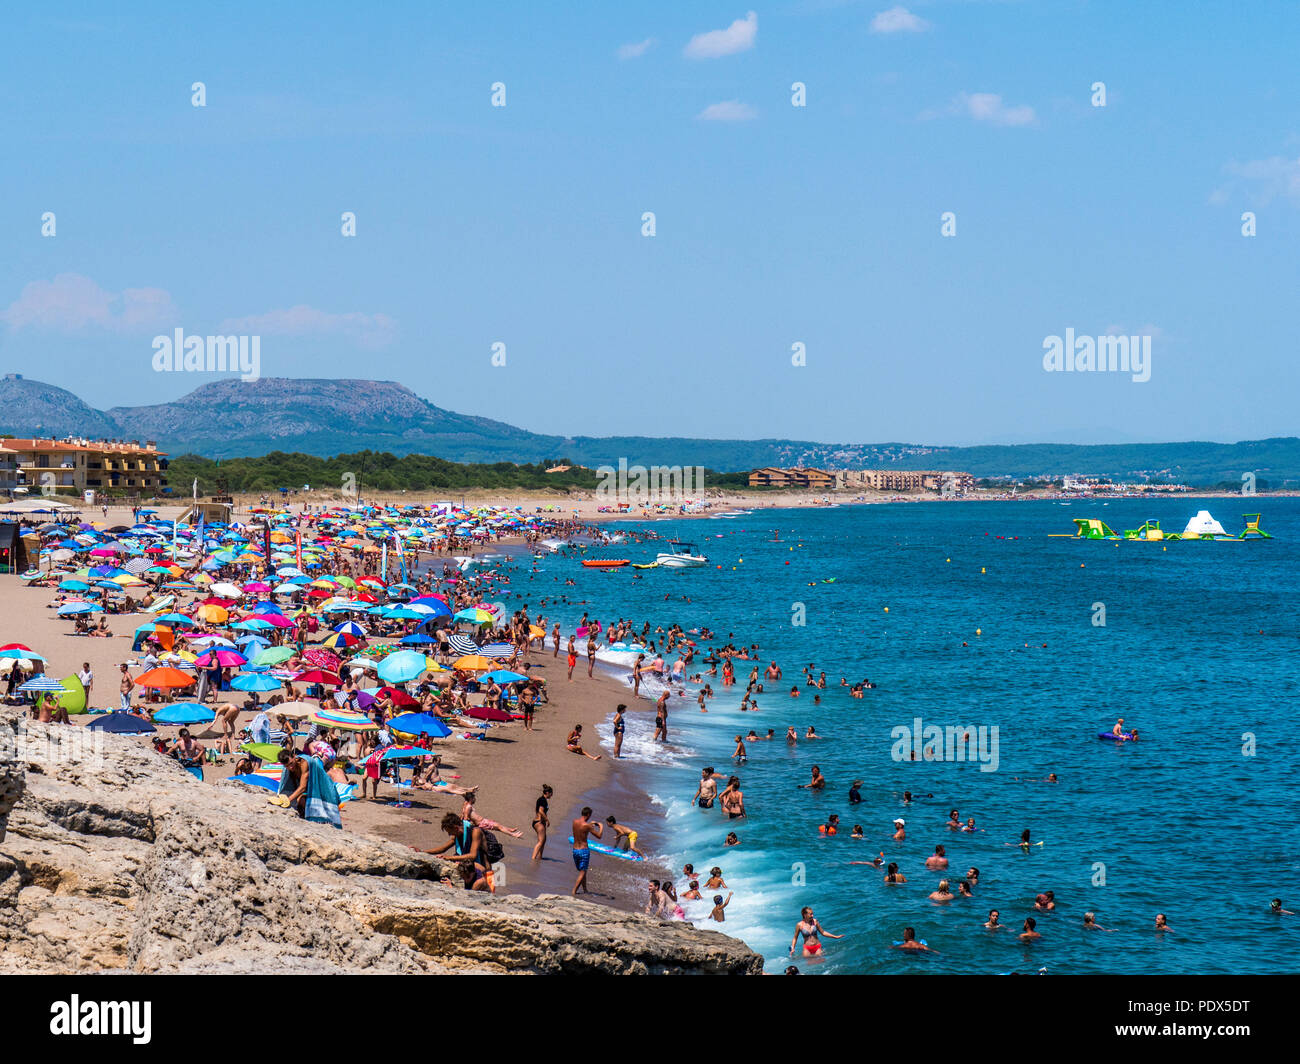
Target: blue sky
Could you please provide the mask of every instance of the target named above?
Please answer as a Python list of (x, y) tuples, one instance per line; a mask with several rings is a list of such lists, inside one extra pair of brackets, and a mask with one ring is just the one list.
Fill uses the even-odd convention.
[[(0, 219), (0, 367), (68, 387), (95, 406), (168, 401), (212, 377), (153, 372), (151, 339), (179, 326), (192, 335), (238, 331), (261, 335), (262, 376), (392, 378), (439, 405), (544, 432), (956, 443), (1250, 438), (1296, 434), (1296, 293), (1300, 229), (1299, 4), (1246, 4), (795, 0), (770, 6), (695, 1), (687, 3), (285, 5), (49, 5), (30, 15), (8, 13), (0, 44), (0, 139), (5, 163)], [(1066, 331), (1152, 335), (1151, 377), (1044, 372), (1043, 339)], [(357, 212), (357, 237), (340, 235), (342, 211)], [(942, 212), (956, 212), (956, 236), (940, 236)], [(793, 82), (807, 84), (807, 106), (790, 106)], [(1255, 212), (1258, 235), (1242, 237), (1242, 212)], [(206, 84), (206, 108), (190, 105), (194, 81)], [(506, 107), (491, 107), (492, 83), (506, 84)], [(1090, 105), (1095, 81), (1106, 83), (1106, 107)], [(656, 213), (656, 236), (642, 236), (642, 212)], [(491, 365), (492, 343), (506, 343), (506, 366)], [(56, 213), (56, 236), (40, 235), (45, 211)], [(806, 344), (807, 365), (790, 365), (794, 342)]]

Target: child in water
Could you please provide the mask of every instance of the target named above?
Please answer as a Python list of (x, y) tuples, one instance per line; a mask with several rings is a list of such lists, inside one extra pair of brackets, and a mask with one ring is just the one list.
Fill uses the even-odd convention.
[(724, 902), (722, 895), (716, 895), (713, 899), (714, 906), (710, 914), (710, 918), (718, 922), (725, 922), (725, 915), (724, 910), (731, 901), (733, 894), (729, 892)]

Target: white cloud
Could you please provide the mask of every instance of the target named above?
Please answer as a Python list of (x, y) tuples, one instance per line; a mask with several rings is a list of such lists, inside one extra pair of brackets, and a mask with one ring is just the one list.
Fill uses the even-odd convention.
[(900, 5), (879, 13), (871, 21), (870, 28), (873, 33), (890, 34), (900, 32), (923, 32), (930, 28), (931, 24)]
[(618, 58), (622, 60), (637, 58), (645, 54), (656, 42), (656, 38), (647, 38), (643, 41), (621, 45), (617, 51)]
[(73, 333), (96, 330), (121, 333), (150, 330), (175, 324), (178, 312), (169, 293), (159, 288), (124, 289), (121, 293), (108, 292), (87, 276), (64, 272), (49, 280), (31, 282), (24, 287), (18, 298), (0, 316), (12, 328), (33, 328)]
[(296, 336), (342, 336), (368, 348), (382, 347), (392, 342), (396, 336), (396, 322), (386, 314), (368, 314), (359, 312), (331, 313), (304, 305), (297, 305), (290, 308), (273, 310), (263, 314), (225, 320), (220, 327), (223, 334), (244, 334)]
[(757, 117), (757, 112), (754, 107), (736, 100), (729, 100), (709, 105), (696, 117), (701, 120), (734, 122), (751, 120)]
[(1000, 95), (991, 93), (978, 93), (970, 94), (962, 93), (957, 96), (950, 107), (949, 113), (964, 114), (978, 121), (1005, 126), (1023, 126), (1032, 124), (1037, 120), (1034, 108), (1028, 105), (1008, 106)]
[[(1278, 155), (1268, 158), (1249, 161), (1243, 163), (1231, 162), (1224, 168), (1228, 173), (1239, 180), (1233, 184), (1249, 186), (1251, 194), (1265, 204), (1280, 196), (1300, 204), (1300, 159), (1289, 159)], [(1211, 202), (1222, 204), (1229, 200), (1229, 189), (1219, 189), (1211, 196)]]
[(684, 56), (691, 58), (715, 58), (743, 52), (753, 47), (757, 32), (757, 14), (751, 10), (746, 15), (744, 19), (736, 19), (727, 29), (710, 31), (696, 35), (689, 41), (684, 50)]

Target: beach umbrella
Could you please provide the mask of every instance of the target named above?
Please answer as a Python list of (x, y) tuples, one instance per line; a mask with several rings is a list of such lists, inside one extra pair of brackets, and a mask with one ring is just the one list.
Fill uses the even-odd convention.
[(357, 644), (361, 641), (357, 636), (339, 632), (335, 632), (322, 641), (321, 645), (336, 648), (346, 648)]
[(276, 761), (283, 748), (275, 744), (246, 742), (240, 746), (239, 750), (264, 761)]
[(481, 655), (469, 655), (457, 659), (452, 665), (452, 669), (467, 671), (488, 671), (495, 668), (495, 663)]
[(509, 714), (492, 706), (477, 706), (463, 711), (463, 715), (475, 719), (497, 722), (508, 722), (514, 720)]
[(359, 637), (364, 637), (369, 634), (366, 628), (354, 621), (349, 620), (335, 626), (334, 625), (333, 632)]
[(57, 615), (61, 617), (88, 614), (94, 612), (99, 608), (92, 604), (85, 602), (79, 602), (75, 603), (66, 603), (57, 609)]
[(405, 645), (432, 645), (437, 644), (438, 640), (434, 637), (426, 633), (416, 632), (402, 638), (399, 642)]
[(403, 683), (417, 678), (427, 670), (428, 666), (425, 655), (414, 651), (399, 651), (390, 655), (380, 662), (377, 670), (378, 678), (387, 683)]
[(226, 608), (212, 604), (206, 604), (198, 607), (195, 613), (195, 619), (202, 621), (216, 624), (227, 622), (229, 615)]
[(512, 644), (504, 642), (495, 642), (483, 646), (480, 651), (483, 655), (494, 658), (509, 657), (515, 653), (515, 648)]
[(19, 645), (13, 645), (0, 650), (0, 659), (6, 659), (10, 658), (27, 660), (29, 663), (33, 660), (46, 661), (43, 656), (27, 647)]
[(245, 618), (245, 621), (254, 621), (263, 622), (270, 625), (281, 628), (291, 628), (295, 627), (295, 622), (279, 613), (261, 613), (257, 614), (252, 614)]
[(146, 688), (181, 688), (189, 686), (196, 682), (196, 678), (171, 666), (164, 666), (143, 672), (136, 680), (137, 685)]
[(279, 690), (283, 686), (281, 681), (266, 675), (244, 672), (230, 681), (230, 689), (249, 692), (265, 692)]
[(462, 655), (469, 654), (478, 654), (480, 650), (479, 646), (471, 639), (461, 634), (456, 633), (448, 636), (448, 648)]
[(268, 647), (260, 651), (254, 660), (256, 665), (272, 665), (281, 664), (293, 657), (295, 652), (292, 647)]
[(328, 728), (337, 728), (354, 731), (365, 731), (378, 730), (378, 726), (363, 714), (337, 708), (321, 707), (312, 712), (306, 719), (310, 722)]
[(307, 717), (319, 707), (302, 701), (295, 701), (283, 703), (272, 707), (267, 707), (268, 712), (275, 715), (282, 715), (291, 719), (302, 719)]
[(378, 761), (422, 759), (431, 752), (419, 746), (404, 745), (392, 745), (381, 750), (377, 750), (366, 759), (366, 764), (372, 764)]
[(344, 682), (337, 674), (319, 669), (313, 669), (298, 674), (292, 677), (293, 683), (301, 682), (307, 684), (321, 684), (333, 686), (340, 686)]
[(495, 670), (480, 677), (481, 680), (490, 680), (500, 684), (506, 684), (525, 681), (530, 678), (519, 673), (508, 670)]
[(196, 702), (171, 704), (158, 710), (153, 715), (153, 722), (172, 725), (210, 724), (215, 718), (215, 712)]
[(394, 717), (387, 723), (390, 730), (401, 734), (422, 735), (429, 735), (433, 737), (446, 737), (452, 733), (444, 722), (432, 714), (422, 713), (407, 713)]
[(485, 610), (476, 607), (462, 610), (454, 614), (455, 620), (478, 624), (484, 624), (491, 623), (495, 619), (493, 615)]
[(204, 668), (210, 668), (217, 664), (223, 667), (236, 667), (247, 664), (248, 660), (245, 656), (233, 650), (222, 647), (214, 646), (195, 659), (195, 665)]
[(66, 693), (68, 689), (59, 680), (39, 674), (18, 687), (19, 692), (41, 692)]
[(115, 711), (108, 714), (98, 716), (86, 724), (86, 728), (104, 731), (115, 734), (144, 734), (156, 732), (156, 728), (148, 721), (133, 714), (119, 711)]

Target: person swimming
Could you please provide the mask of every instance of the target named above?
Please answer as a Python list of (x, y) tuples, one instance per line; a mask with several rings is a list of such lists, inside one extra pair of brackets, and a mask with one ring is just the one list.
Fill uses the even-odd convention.
[(1000, 923), (1000, 912), (996, 909), (991, 909), (988, 915), (988, 919), (983, 926), (987, 929), (992, 930), (999, 930), (1005, 928)]
[(1027, 941), (1041, 939), (1041, 934), (1036, 931), (1036, 923), (1035, 919), (1031, 917), (1027, 917), (1024, 922), (1023, 929), (1018, 937), (1022, 940)]
[(907, 881), (906, 877), (899, 873), (897, 862), (891, 862), (888, 866), (884, 881), (886, 885), (896, 885), (906, 883)]
[(904, 927), (903, 938), (903, 942), (894, 944), (890, 948), (913, 951), (938, 952), (932, 949), (926, 944), (916, 939), (914, 927)]

